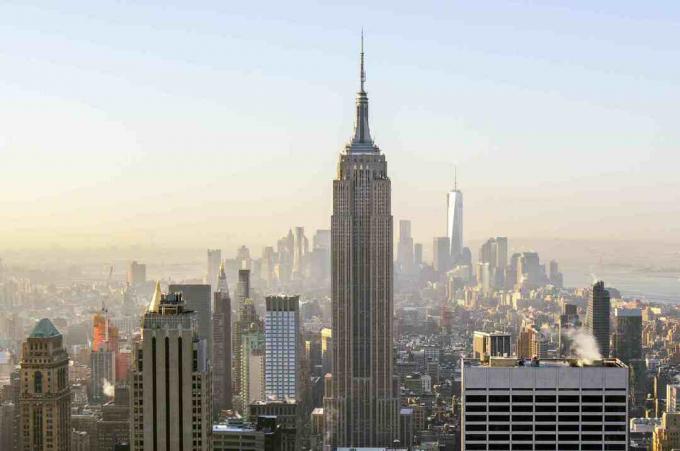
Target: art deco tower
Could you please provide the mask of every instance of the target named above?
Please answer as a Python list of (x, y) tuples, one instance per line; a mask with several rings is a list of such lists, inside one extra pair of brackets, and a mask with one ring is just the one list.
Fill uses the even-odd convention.
[(181, 293), (162, 294), (158, 282), (153, 297), (143, 319), (141, 341), (135, 344), (133, 367), (131, 373), (131, 451), (206, 451), (211, 449), (211, 371), (206, 340), (200, 338), (198, 331), (199, 322), (196, 313), (187, 309)]
[(333, 211), (331, 229), (333, 364), (332, 377), (327, 377), (325, 402), (326, 428), (325, 446), (330, 448), (343, 447), (391, 447), (398, 436), (398, 394), (393, 377), (392, 354), (393, 278), (393, 240), (391, 206), (391, 182), (387, 175), (387, 166), (385, 157), (371, 139), (368, 117), (368, 99), (364, 86), (365, 80), (363, 42), (362, 38), (360, 90), (357, 95), (354, 135), (339, 156), (336, 178), (333, 182)]
[(68, 370), (69, 358), (63, 343), (63, 337), (49, 319), (42, 319), (37, 324), (28, 338), (22, 345), (21, 370), (21, 385), (19, 398), (21, 445), (20, 449), (24, 451), (70, 451), (71, 417), (70, 407), (71, 399), (70, 386), (68, 380)]

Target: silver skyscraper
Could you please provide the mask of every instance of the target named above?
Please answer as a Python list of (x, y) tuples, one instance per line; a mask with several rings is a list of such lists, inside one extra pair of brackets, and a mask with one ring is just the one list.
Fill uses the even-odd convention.
[(460, 261), (463, 250), (463, 195), (461, 191), (457, 189), (457, 180), (454, 175), (454, 189), (448, 192), (447, 197), (447, 234), (450, 244), (450, 260), (454, 265)]
[(387, 166), (385, 157), (371, 139), (368, 118), (368, 99), (364, 87), (363, 42), (362, 38), (361, 67), (361, 88), (357, 95), (354, 136), (339, 157), (336, 178), (333, 183), (333, 210), (331, 230), (332, 270), (332, 301), (333, 367), (332, 377), (327, 376), (325, 403), (326, 427), (325, 447), (334, 449), (338, 447), (390, 447), (398, 436), (398, 394), (393, 376), (392, 344), (393, 288), (393, 240), (391, 206), (391, 182), (387, 175)]

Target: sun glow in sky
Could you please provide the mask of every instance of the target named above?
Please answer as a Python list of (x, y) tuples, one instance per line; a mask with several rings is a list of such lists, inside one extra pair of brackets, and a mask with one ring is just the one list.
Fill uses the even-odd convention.
[(494, 235), (546, 238), (647, 239), (680, 242), (680, 51), (679, 2), (602, 1), (372, 2), (150, 2), (92, 1), (2, 2), (0, 13), (0, 248), (129, 244), (234, 248), (244, 242), (257, 252), (297, 224), (310, 229), (330, 227), (331, 187), (338, 153), (351, 134), (355, 93), (359, 84), (358, 53), (360, 29), (366, 29), (367, 82), (373, 135), (388, 159), (395, 219), (411, 219), (416, 240), (430, 244), (433, 236), (445, 234), (445, 199), (456, 163), (465, 200), (465, 238), (478, 239)]

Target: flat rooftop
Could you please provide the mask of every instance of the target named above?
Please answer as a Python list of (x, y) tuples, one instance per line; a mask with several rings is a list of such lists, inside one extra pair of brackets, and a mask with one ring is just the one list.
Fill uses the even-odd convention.
[(467, 358), (463, 359), (464, 366), (469, 367), (509, 368), (515, 368), (522, 367), (535, 368), (576, 367), (597, 367), (628, 368), (625, 364), (618, 359), (612, 358), (593, 360), (586, 360), (574, 358), (560, 359), (538, 359), (534, 361), (531, 359), (519, 359), (516, 357), (492, 357), (487, 361), (481, 361), (478, 359), (471, 359)]

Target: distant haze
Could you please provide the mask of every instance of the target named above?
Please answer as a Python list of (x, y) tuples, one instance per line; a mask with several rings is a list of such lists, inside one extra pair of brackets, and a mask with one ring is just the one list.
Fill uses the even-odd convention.
[(445, 235), (445, 197), (452, 184), (453, 165), (457, 163), (459, 186), (465, 194), (465, 241), (500, 235), (512, 237), (680, 242), (680, 128), (676, 127), (680, 106), (680, 4), (676, 2), (413, 2), (340, 5), (303, 2), (170, 2), (166, 4), (74, 1), (32, 5), (28, 2), (3, 2), (0, 15), (0, 249), (116, 246), (233, 247), (244, 242), (257, 254), (294, 225), (304, 225), (310, 238), (315, 228), (329, 228), (331, 189), (337, 156), (352, 131), (354, 96), (358, 86), (358, 45), (361, 26), (366, 29), (367, 86), (373, 136), (387, 156), (395, 219), (412, 219), (414, 238), (430, 247), (434, 235)]

